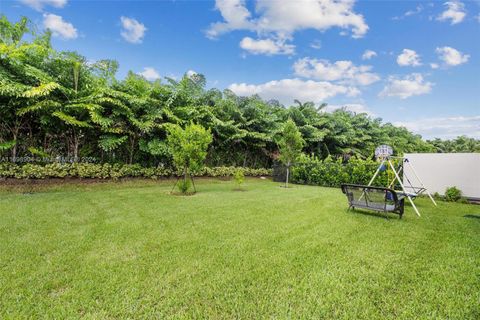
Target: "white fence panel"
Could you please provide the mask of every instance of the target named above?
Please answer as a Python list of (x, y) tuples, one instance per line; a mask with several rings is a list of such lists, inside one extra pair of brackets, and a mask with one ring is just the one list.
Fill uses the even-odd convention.
[[(480, 199), (480, 153), (412, 153), (404, 155), (409, 161), (426, 187), (432, 194), (436, 192), (443, 195), (447, 187), (455, 186), (460, 189), (465, 197)], [(407, 164), (404, 167), (405, 171), (403, 179), (406, 182), (405, 175), (407, 176), (414, 186), (420, 186), (420, 182), (416, 179), (414, 174)]]

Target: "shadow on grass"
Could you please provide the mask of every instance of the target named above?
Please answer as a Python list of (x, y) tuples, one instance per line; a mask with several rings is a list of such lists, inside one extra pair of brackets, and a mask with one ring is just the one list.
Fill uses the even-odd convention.
[(182, 196), (186, 197), (193, 196), (199, 193), (197, 192), (199, 191), (191, 192), (187, 192), (183, 193), (178, 191), (172, 191), (167, 194), (169, 194), (174, 196), (178, 196), (182, 197)]
[(479, 215), (475, 214), (468, 214), (463, 216), (465, 218), (479, 219), (480, 221), (480, 213)]
[(378, 212), (374, 211), (370, 211), (359, 209), (347, 209), (347, 211), (346, 212), (354, 214), (360, 214), (365, 216), (369, 216), (378, 218), (382, 218), (388, 220), (390, 220), (390, 218), (398, 218), (398, 220), (400, 220), (399, 216), (395, 215), (390, 215), (387, 213)]

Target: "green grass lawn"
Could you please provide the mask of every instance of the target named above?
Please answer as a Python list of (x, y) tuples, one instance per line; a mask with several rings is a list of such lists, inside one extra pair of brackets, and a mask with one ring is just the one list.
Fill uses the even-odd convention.
[(480, 319), (480, 206), (440, 202), (437, 209), (426, 199), (416, 199), (423, 218), (417, 218), (409, 205), (402, 221), (392, 214), (389, 220), (380, 215), (347, 211), (347, 200), (339, 189), (296, 185), (289, 189), (280, 188), (278, 183), (257, 179), (247, 179), (246, 191), (233, 191), (233, 181), (203, 180), (197, 182), (198, 195), (184, 197), (168, 195), (172, 181), (155, 182), (141, 181), (47, 188), (31, 194), (1, 190), (0, 195), (0, 318), (85, 318), (89, 319), (150, 318), (259, 318), (438, 319)]

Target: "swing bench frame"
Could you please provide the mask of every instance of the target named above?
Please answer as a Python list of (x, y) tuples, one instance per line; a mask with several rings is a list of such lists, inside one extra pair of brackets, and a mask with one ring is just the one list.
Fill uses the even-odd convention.
[[(409, 201), (416, 212), (417, 216), (421, 216), (419, 211), (412, 200), (421, 195), (422, 193), (426, 193), (434, 205), (437, 206), (437, 204), (432, 196), (425, 186), (412, 165), (408, 158), (402, 157), (396, 157), (386, 154), (380, 156), (381, 162), (377, 169), (375, 173), (368, 184), (368, 186), (371, 186), (375, 179), (382, 170), (388, 163), (388, 167), (393, 171), (394, 175), (394, 179), (390, 183), (388, 187), (393, 189), (395, 183), (397, 180), (401, 188), (402, 189), (397, 191), (397, 195), (401, 197), (406, 197)], [(420, 187), (413, 186), (410, 180), (406, 174), (404, 170), (405, 164), (409, 166), (415, 177), (420, 184)], [(392, 159), (400, 159), (400, 166), (398, 170), (395, 167), (392, 162)], [(403, 182), (399, 175), (403, 172), (404, 181)], [(405, 184), (405, 180), (408, 185), (406, 188)], [(408, 193), (407, 188), (412, 191)]]

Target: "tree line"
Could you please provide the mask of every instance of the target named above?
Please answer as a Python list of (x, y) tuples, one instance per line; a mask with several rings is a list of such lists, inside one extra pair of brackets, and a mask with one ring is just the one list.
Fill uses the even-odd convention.
[(206, 155), (207, 166), (230, 166), (269, 167), (278, 156), (278, 144), (284, 124), (290, 118), (298, 128), (304, 141), (303, 152), (323, 159), (329, 156), (346, 158), (354, 155), (360, 158), (372, 158), (376, 145), (390, 144), (397, 153), (412, 152), (457, 152), (480, 151), (479, 140), (463, 137), (450, 141), (437, 140), (428, 141), (402, 127), (398, 127), (362, 113), (358, 114), (342, 109), (329, 113), (324, 111), (326, 104), (296, 101), (294, 105), (286, 107), (274, 100), (266, 101), (257, 96), (239, 97), (229, 90), (207, 89), (205, 76), (198, 74), (186, 74), (180, 79), (166, 78), (162, 81), (149, 81), (132, 71), (123, 79), (115, 78), (119, 63), (108, 59), (91, 62), (77, 52), (56, 51), (51, 45), (50, 31), (41, 32), (25, 17), (14, 23), (2, 16), (0, 20), (0, 158), (15, 162), (21, 157), (29, 156), (45, 159), (65, 158), (75, 161), (90, 159), (102, 163), (136, 163), (147, 166), (170, 165), (175, 161), (166, 142), (167, 134), (172, 126), (184, 126), (194, 123), (210, 130), (213, 138)]

